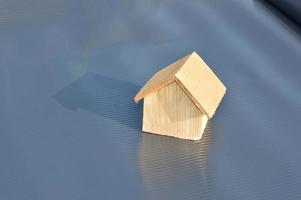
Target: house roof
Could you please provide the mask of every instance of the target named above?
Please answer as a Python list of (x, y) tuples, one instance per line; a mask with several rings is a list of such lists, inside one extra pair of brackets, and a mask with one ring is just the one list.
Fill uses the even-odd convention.
[(136, 103), (137, 102), (149, 94), (158, 90), (175, 81), (181, 86), (184, 91), (191, 99), (198, 108), (210, 118), (214, 115), (215, 111), (216, 110), (226, 91), (226, 88), (223, 84), (214, 73), (202, 59), (197, 53), (193, 52), (192, 54), (186, 56), (162, 69), (155, 74), (153, 76), (142, 88), (137, 94), (134, 99)]

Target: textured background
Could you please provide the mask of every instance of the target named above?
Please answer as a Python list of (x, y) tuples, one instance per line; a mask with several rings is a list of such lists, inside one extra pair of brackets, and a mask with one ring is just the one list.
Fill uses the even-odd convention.
[[(291, 23), (270, 7), (258, 0), (193, 0), (189, 1), (129, 0), (125, 1), (67, 0), (0, 0), (0, 200), (27, 200), (134, 199), (234, 199), (244, 200), (265, 199), (301, 199), (300, 123), (301, 119), (301, 43), (300, 28)], [(142, 103), (134, 105), (133, 97), (148, 78), (159, 69), (192, 51), (198, 52), (217, 74), (227, 87), (227, 93), (214, 118), (210, 123), (202, 140), (198, 142), (185, 141), (141, 132)]]

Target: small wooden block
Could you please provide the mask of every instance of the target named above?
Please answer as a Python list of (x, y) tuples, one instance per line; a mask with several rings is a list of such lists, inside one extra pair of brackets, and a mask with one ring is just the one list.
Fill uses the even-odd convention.
[(143, 116), (143, 131), (158, 134), (176, 137), (184, 139), (197, 140), (201, 138), (209, 118), (213, 116), (226, 91), (225, 87), (222, 83), (201, 58), (194, 52), (170, 65), (156, 73), (145, 85), (138, 93), (135, 97), (135, 101), (137, 102), (144, 97)]

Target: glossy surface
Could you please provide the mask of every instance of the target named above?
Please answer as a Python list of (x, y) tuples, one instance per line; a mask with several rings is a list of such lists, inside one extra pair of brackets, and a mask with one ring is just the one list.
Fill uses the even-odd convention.
[[(300, 28), (290, 23), (260, 2), (248, 0), (158, 1), (111, 1), (31, 0), (27, 1), (5, 0), (0, 5), (0, 198), (14, 200), (21, 199), (42, 200), (65, 199), (230, 199), (249, 200), (258, 199), (301, 199), (300, 125), (301, 113), (301, 45)], [(197, 143), (144, 133), (141, 133), (142, 104), (135, 104), (133, 98), (137, 91), (156, 70), (193, 51), (198, 52), (216, 73), (227, 87), (227, 93), (209, 126), (202, 140)]]

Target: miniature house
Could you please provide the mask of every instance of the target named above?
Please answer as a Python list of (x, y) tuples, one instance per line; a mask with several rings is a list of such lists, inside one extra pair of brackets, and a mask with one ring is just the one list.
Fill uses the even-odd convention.
[(143, 131), (163, 135), (171, 136), (185, 139), (196, 140), (200, 139), (206, 126), (207, 122), (214, 114), (226, 91), (226, 88), (214, 73), (201, 58), (198, 54), (195, 52), (169, 65), (158, 72), (151, 78), (137, 94), (134, 99), (136, 103), (140, 100), (144, 98), (143, 111)]

